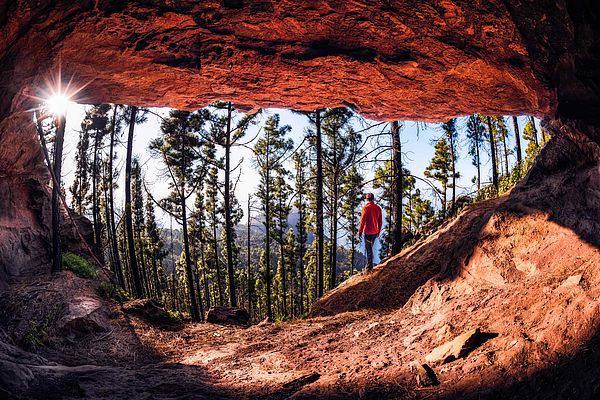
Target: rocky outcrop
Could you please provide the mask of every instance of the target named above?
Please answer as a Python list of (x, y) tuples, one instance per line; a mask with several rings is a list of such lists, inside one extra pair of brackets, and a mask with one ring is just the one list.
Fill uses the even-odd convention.
[(218, 306), (216, 307), (212, 307), (207, 313), (206, 319), (208, 323), (223, 324), (246, 325), (250, 319), (249, 313), (243, 309), (232, 307), (222, 307)]
[(148, 322), (157, 326), (169, 328), (169, 329), (181, 327), (181, 320), (175, 317), (171, 316), (165, 308), (153, 300), (149, 299), (136, 299), (138, 300), (133, 300), (126, 303), (121, 307), (123, 312), (141, 317)]

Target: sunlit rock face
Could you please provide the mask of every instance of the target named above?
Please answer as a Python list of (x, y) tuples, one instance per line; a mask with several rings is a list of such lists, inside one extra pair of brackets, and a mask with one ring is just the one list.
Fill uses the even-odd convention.
[[(106, 102), (197, 109), (216, 99), (230, 100), (247, 109), (282, 107), (308, 110), (326, 106), (347, 106), (374, 119), (414, 119), (436, 121), (474, 112), (493, 114), (530, 114), (553, 117), (558, 116), (580, 130), (569, 132), (577, 146), (600, 142), (593, 129), (586, 128), (600, 121), (600, 27), (597, 1), (452, 1), (448, 0), (354, 1), (255, 1), (247, 0), (197, 1), (151, 0), (125, 2), (113, 0), (79, 1), (0, 1), (0, 204), (0, 282), (36, 266), (26, 261), (48, 259), (48, 220), (43, 217), (47, 204), (32, 206), (46, 181), (30, 112), (50, 76), (55, 76), (61, 66), (64, 79), (72, 78), (75, 86), (85, 86), (78, 101), (90, 103)], [(27, 251), (21, 242), (27, 231), (32, 238)], [(578, 157), (569, 151), (566, 157)]]
[[(65, 76), (74, 75), (79, 83), (91, 82), (83, 97), (89, 102), (106, 101), (196, 109), (215, 99), (230, 99), (249, 107), (287, 107), (313, 109), (324, 105), (333, 106), (347, 105), (371, 117), (438, 120), (483, 110), (493, 113), (523, 113), (550, 114), (556, 109), (556, 93), (553, 86), (555, 64), (574, 34), (568, 30), (569, 16), (562, 9), (537, 2), (507, 7), (503, 1), (480, 2), (466, 1), (265, 1), (231, 0), (194, 2), (190, 1), (150, 1), (128, 2), (102, 0), (82, 2), (16, 1), (5, 4), (0, 53), (6, 70), (1, 83), (14, 93), (24, 86), (39, 83), (38, 76), (56, 69), (60, 59)], [(537, 45), (527, 42), (538, 38), (559, 43)], [(544, 57), (538, 64), (531, 53)]]

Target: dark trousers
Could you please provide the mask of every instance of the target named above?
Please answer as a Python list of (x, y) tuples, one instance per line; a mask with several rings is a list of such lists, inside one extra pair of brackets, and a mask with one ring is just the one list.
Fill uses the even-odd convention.
[(364, 235), (365, 239), (365, 246), (367, 259), (366, 268), (370, 270), (373, 266), (373, 248), (374, 242), (377, 237), (377, 234), (366, 234)]

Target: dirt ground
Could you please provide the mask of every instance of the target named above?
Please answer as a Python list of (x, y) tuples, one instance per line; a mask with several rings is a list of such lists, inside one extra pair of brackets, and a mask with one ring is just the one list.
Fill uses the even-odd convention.
[[(467, 207), (458, 217), (431, 236), (375, 268), (371, 274), (354, 276), (317, 303), (312, 318), (282, 323), (262, 323), (248, 328), (202, 324), (185, 324), (179, 329), (166, 329), (121, 311), (120, 305), (99, 300), (99, 323), (110, 328), (76, 337), (62, 337), (51, 332), (49, 343), (32, 353), (18, 349), (19, 341), (13, 339), (27, 331), (26, 312), (9, 306), (17, 302), (37, 311), (61, 298), (66, 305), (83, 296), (94, 297), (92, 285), (68, 273), (16, 289), (11, 302), (5, 302), (2, 321), (8, 333), (2, 336), (0, 366), (18, 371), (4, 374), (0, 393), (9, 398), (56, 399), (96, 398), (101, 399), (365, 399), (600, 398), (600, 254), (598, 238), (592, 234), (599, 227), (599, 215), (589, 212), (600, 205), (600, 193), (576, 193), (573, 188), (579, 185), (577, 179), (598, 179), (598, 170), (593, 168), (574, 179), (566, 174), (547, 180), (545, 188), (529, 191), (524, 186), (503, 197)], [(420, 366), (431, 351), (476, 328), (483, 334), (458, 359), (427, 363), (439, 384), (430, 385), (417, 377), (416, 361)]]

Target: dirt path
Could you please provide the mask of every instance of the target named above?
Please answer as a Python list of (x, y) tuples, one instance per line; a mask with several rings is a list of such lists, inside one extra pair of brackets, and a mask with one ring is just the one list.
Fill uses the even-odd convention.
[[(559, 176), (545, 182), (545, 190), (522, 190), (499, 199), (472, 206), (436, 234), (380, 266), (367, 276), (355, 276), (325, 297), (316, 307), (319, 317), (277, 324), (260, 324), (246, 329), (205, 324), (186, 324), (179, 331), (165, 330), (121, 312), (118, 305), (100, 304), (100, 309), (114, 308), (103, 317), (111, 329), (77, 338), (59, 337), (38, 351), (45, 359), (23, 351), (0, 336), (0, 378), (22, 398), (47, 399), (99, 398), (104, 399), (281, 399), (290, 398), (369, 399), (590, 398), (600, 398), (600, 254), (598, 236), (600, 220), (593, 211), (600, 202), (600, 192), (576, 192), (581, 180), (600, 179), (596, 168), (585, 174)], [(43, 288), (32, 285), (29, 291), (9, 297), (21, 305), (6, 312), (17, 332), (40, 310), (61, 296), (65, 308), (94, 296), (92, 288), (66, 274), (53, 277)], [(432, 351), (475, 329), (484, 335), (453, 357), (427, 363), (439, 384), (430, 386), (422, 380), (417, 384), (414, 362), (421, 365)], [(579, 219), (581, 209), (587, 217)]]

